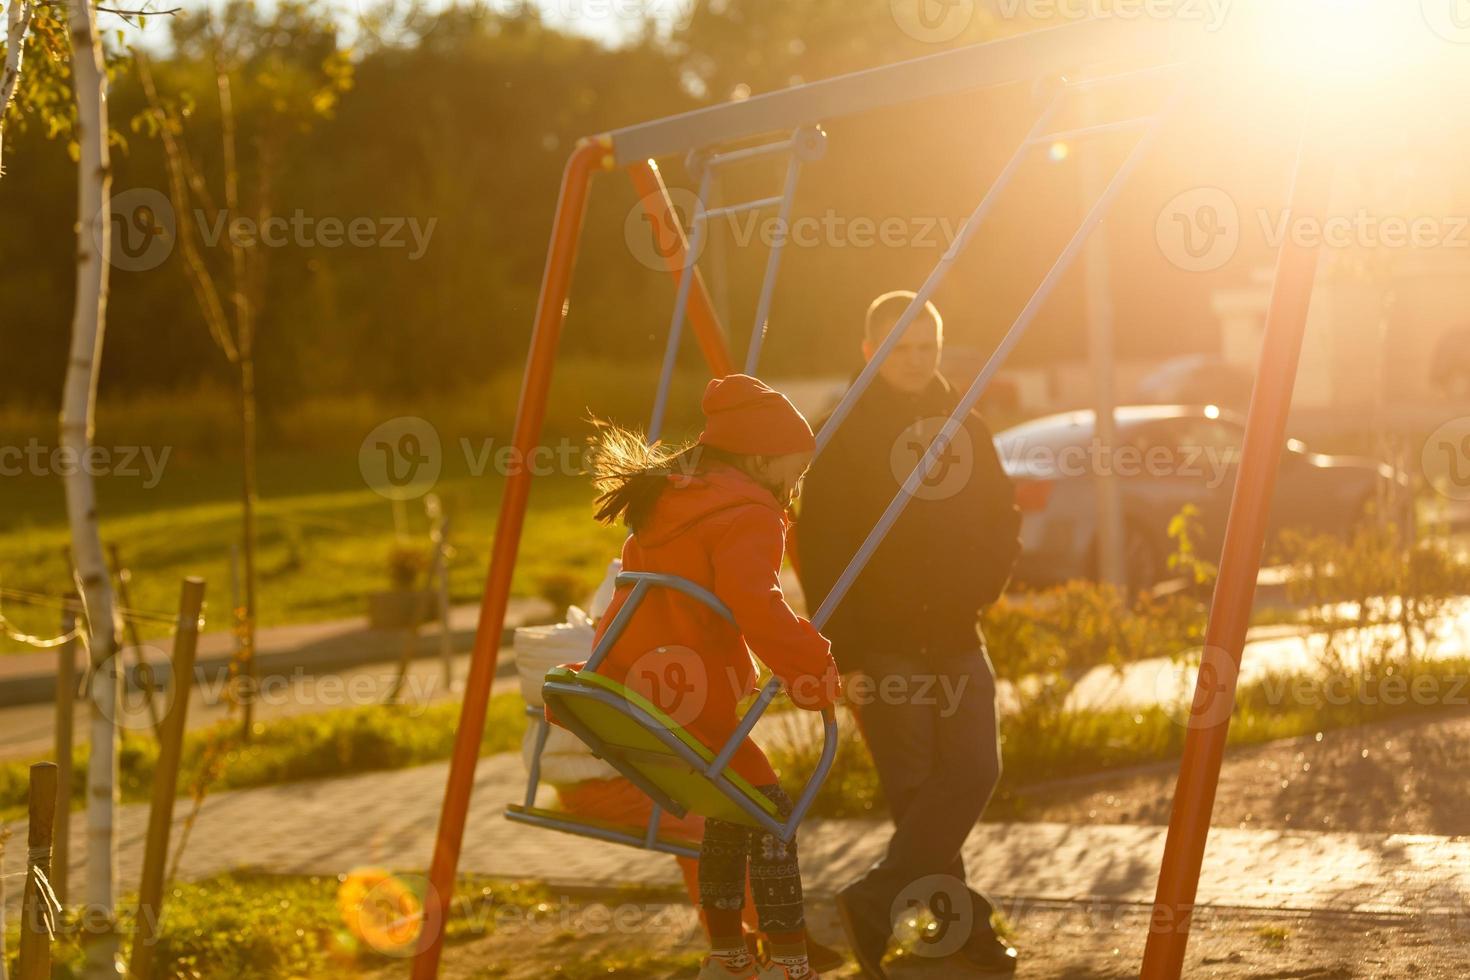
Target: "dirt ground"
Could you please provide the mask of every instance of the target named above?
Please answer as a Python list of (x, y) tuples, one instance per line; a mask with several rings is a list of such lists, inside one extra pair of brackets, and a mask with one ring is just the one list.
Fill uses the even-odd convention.
[[(1388, 920), (1342, 915), (1294, 915), (1236, 911), (1203, 912), (1192, 932), (1184, 976), (1225, 980), (1344, 980), (1396, 978), (1460, 980), (1470, 976), (1470, 934), (1449, 921)], [(446, 950), (441, 975), (447, 980), (619, 977), (647, 980), (694, 977), (701, 951), (695, 919), (685, 906), (601, 904), (584, 899), (564, 906), (543, 925), (511, 924), (483, 937), (451, 944)], [(1137, 977), (1146, 935), (1147, 913), (1139, 907), (1108, 908), (1052, 904), (1008, 908), (1014, 941), (1022, 953), (1017, 980), (1083, 980)], [(895, 979), (982, 976), (951, 961), (894, 953), (889, 958), (889, 973)], [(840, 931), (829, 902), (811, 901), (811, 929), (818, 938), (841, 946)], [(372, 974), (380, 980), (407, 976), (406, 965)], [(862, 974), (850, 963), (826, 978), (856, 978)]]
[[(1232, 751), (1224, 759), (1213, 821), (1215, 826), (1470, 836), (1470, 782), (1460, 777), (1470, 768), (1470, 711), (1370, 725)], [(997, 801), (987, 818), (1090, 824), (1167, 824), (1176, 773), (1173, 763), (1126, 775), (1105, 775), (1022, 791), (1014, 798)]]

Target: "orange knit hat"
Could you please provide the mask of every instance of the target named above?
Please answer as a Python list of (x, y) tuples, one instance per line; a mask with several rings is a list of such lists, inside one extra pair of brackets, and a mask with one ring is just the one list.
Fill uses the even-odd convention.
[(778, 456), (793, 453), (815, 451), (815, 440), (808, 422), (786, 397), (755, 378), (745, 375), (732, 375), (709, 381), (701, 405), (706, 416), (706, 425), (698, 440), (702, 444), (740, 455)]

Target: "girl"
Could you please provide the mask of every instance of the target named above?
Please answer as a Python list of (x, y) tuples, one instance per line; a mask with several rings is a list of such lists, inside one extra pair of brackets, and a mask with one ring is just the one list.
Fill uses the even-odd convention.
[[(786, 398), (752, 377), (736, 375), (710, 381), (702, 401), (707, 423), (696, 444), (677, 450), (646, 446), (640, 435), (604, 424), (590, 456), (600, 522), (623, 521), (631, 530), (622, 554), (624, 570), (658, 572), (685, 578), (713, 592), (733, 613), (738, 629), (702, 603), (669, 589), (652, 589), (599, 670), (648, 698), (714, 751), (737, 729), (737, 702), (756, 687), (752, 651), (782, 679), (798, 707), (820, 711), (837, 697), (838, 676), (825, 639), (785, 604), (778, 577), (784, 549), (786, 514), (814, 452), (814, 437), (805, 419)], [(699, 980), (814, 980), (805, 945), (803, 903), (796, 844), (750, 827), (709, 818), (705, 826), (698, 871), (700, 897), (713, 947), (699, 975)], [(760, 748), (747, 738), (730, 764), (788, 815), (792, 806)], [(742, 939), (741, 920), (747, 872), (761, 927), (770, 939), (771, 964), (760, 970)], [(600, 623), (605, 630), (628, 596), (620, 589)]]

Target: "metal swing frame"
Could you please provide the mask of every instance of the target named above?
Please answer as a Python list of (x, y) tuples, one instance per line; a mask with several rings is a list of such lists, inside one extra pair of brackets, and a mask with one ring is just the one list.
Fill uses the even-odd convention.
[[(591, 177), (597, 171), (626, 167), (649, 215), (659, 227), (680, 228), (654, 160), (778, 132), (792, 133), (864, 111), (1002, 84), (1060, 77), (1080, 65), (1119, 60), (1157, 70), (1199, 52), (1207, 41), (1198, 25), (1102, 18), (1034, 32), (655, 121), (582, 141), (568, 160), (559, 197), (515, 427), (514, 446), (528, 454), (539, 439)], [(1317, 251), (1290, 240), (1282, 247), (1205, 647), (1222, 652), (1202, 665), (1197, 691), (1233, 699), (1235, 673), (1221, 666), (1239, 665), (1316, 265)], [(518, 469), (508, 480), (502, 503), (424, 905), (424, 925), (411, 976), (418, 980), (436, 977), (495, 663), (529, 491), (530, 472)], [(1158, 979), (1179, 977), (1230, 715), (1189, 728), (1142, 973)], [(1076, 139), (1142, 123), (1146, 129), (995, 351), (812, 619), (820, 630), (957, 431), (1156, 138), (1160, 117), (1058, 133)], [(672, 362), (686, 316), (715, 377), (734, 371), (725, 337), (694, 259), (707, 218), (707, 180), (703, 176), (692, 244), (683, 238), (663, 259), (679, 286), (654, 419), (661, 426)], [(1064, 90), (1058, 93), (903, 315), (817, 438), (820, 452), (896, 343), (970, 239), (1031, 148), (1054, 136), (1045, 132)], [(1330, 158), (1305, 138), (1292, 179), (1291, 203), (1297, 214), (1322, 214), (1331, 172)], [(755, 368), (769, 310), (769, 281), (765, 284), (746, 366)], [(766, 279), (773, 280), (780, 250), (772, 248)], [(783, 209), (795, 184), (795, 162), (789, 170)]]

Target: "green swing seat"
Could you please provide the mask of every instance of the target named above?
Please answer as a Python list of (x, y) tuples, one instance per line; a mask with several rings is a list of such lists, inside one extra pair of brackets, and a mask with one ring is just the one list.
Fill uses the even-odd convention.
[(672, 588), (705, 603), (733, 624), (734, 616), (715, 595), (684, 579), (655, 573), (626, 572), (617, 577), (618, 586), (633, 585), (633, 591), (603, 635), (584, 668), (555, 667), (547, 673), (542, 698), (560, 723), (587, 744), (596, 754), (650, 796), (659, 807), (678, 816), (692, 813), (758, 828), (790, 840), (830, 770), (837, 746), (835, 714), (830, 707), (824, 710), (824, 745), (817, 767), (796, 799), (792, 812), (784, 821), (773, 802), (730, 767), (731, 758), (779, 691), (781, 684), (777, 678), (767, 682), (727, 743), (716, 753), (643, 696), (596, 671), (651, 587)]

